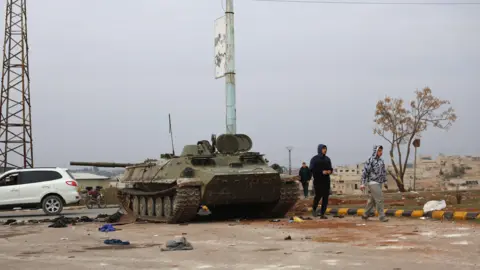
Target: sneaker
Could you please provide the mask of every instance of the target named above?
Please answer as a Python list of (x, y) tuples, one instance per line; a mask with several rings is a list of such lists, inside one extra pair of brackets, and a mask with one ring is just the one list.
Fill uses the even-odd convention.
[(313, 209), (312, 211), (312, 215), (313, 217), (317, 217), (317, 213), (316, 209)]
[(362, 215), (361, 218), (364, 220), (368, 220), (369, 216)]
[(381, 217), (378, 219), (382, 222), (388, 222), (389, 220), (389, 219), (385, 217)]
[(325, 215), (321, 215), (320, 218), (321, 219), (328, 219)]

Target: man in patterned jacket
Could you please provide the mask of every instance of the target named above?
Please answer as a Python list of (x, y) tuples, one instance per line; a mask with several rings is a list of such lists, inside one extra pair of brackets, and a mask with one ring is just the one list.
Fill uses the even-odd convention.
[(383, 184), (387, 190), (388, 189), (386, 175), (386, 171), (384, 162), (381, 157), (383, 153), (383, 148), (380, 144), (379, 146), (374, 146), (372, 155), (366, 162), (362, 173), (361, 186), (361, 190), (364, 191), (367, 186), (370, 192), (370, 196), (368, 200), (365, 212), (362, 217), (363, 219), (367, 220), (376, 206), (376, 209), (379, 214), (379, 219), (383, 222), (387, 222), (388, 220), (385, 215), (384, 210), (384, 202), (382, 188)]

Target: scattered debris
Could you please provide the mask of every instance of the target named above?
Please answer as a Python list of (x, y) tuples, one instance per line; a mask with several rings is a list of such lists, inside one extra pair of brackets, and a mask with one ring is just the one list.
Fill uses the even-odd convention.
[(119, 239), (106, 239), (108, 240), (104, 240), (104, 244), (111, 245), (130, 245), (130, 242), (128, 241), (123, 241)]
[(424, 214), (432, 211), (439, 211), (444, 209), (447, 207), (446, 202), (445, 200), (438, 201), (432, 200), (427, 202), (426, 202), (423, 207)]
[(56, 218), (53, 220), (52, 221), (53, 223), (47, 227), (54, 228), (62, 228), (67, 227), (68, 224), (76, 225), (76, 221), (75, 220), (71, 218), (67, 218), (63, 216), (59, 216), (61, 217)]
[(109, 216), (105, 219), (106, 222), (111, 223), (115, 223), (119, 221), (120, 221), (120, 219), (123, 215), (123, 213), (119, 212), (117, 212)]
[(106, 224), (104, 225), (98, 229), (99, 231), (104, 232), (112, 232), (117, 230), (113, 227), (113, 225), (111, 224)]
[(197, 213), (198, 215), (203, 216), (207, 216), (212, 214), (211, 212), (206, 205), (203, 205), (199, 210)]
[(304, 220), (300, 218), (295, 216), (296, 217), (291, 217), (289, 220), (290, 223), (294, 222), (299, 223), (305, 222), (304, 221)]
[(105, 214), (99, 214), (96, 218), (96, 219), (100, 219), (109, 217), (109, 215)]
[(288, 236), (283, 239), (285, 240), (292, 240), (291, 236), (289, 234)]
[(161, 248), (161, 251), (168, 251), (187, 250), (193, 250), (193, 246), (187, 241), (185, 237), (181, 236), (177, 236), (172, 240), (170, 240), (166, 242), (166, 248)]
[(2, 225), (9, 225), (17, 221), (14, 219), (9, 219)]

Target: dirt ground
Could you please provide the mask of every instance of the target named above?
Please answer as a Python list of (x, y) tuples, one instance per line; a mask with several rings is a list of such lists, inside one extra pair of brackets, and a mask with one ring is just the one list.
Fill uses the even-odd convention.
[[(62, 228), (48, 228), (47, 225), (0, 226), (0, 255), (1, 269), (37, 269), (246, 269), (250, 270), (273, 269), (419, 269), (480, 269), (480, 224), (464, 222), (447, 222), (402, 218), (391, 219), (389, 223), (381, 223), (375, 219), (365, 222), (355, 217), (333, 218), (327, 220), (308, 220), (303, 223), (289, 223), (287, 219), (276, 222), (266, 220), (205, 223), (182, 225), (150, 224), (131, 224), (117, 227), (119, 231), (107, 233), (98, 232), (99, 223), (90, 223)], [(165, 246), (165, 242), (178, 235), (184, 235), (194, 248), (190, 251), (171, 251), (163, 252), (159, 249)], [(107, 238), (127, 240), (131, 242), (131, 246), (115, 247), (106, 245), (102, 242)], [(286, 236), (291, 236), (291, 240), (284, 240)]]

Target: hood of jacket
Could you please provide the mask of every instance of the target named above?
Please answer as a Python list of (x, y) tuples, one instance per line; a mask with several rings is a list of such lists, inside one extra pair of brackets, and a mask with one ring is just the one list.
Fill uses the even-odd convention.
[(371, 157), (373, 158), (377, 158), (377, 153), (380, 147), (383, 147), (380, 145), (374, 145), (372, 155)]
[(317, 153), (321, 155), (322, 155), (322, 150), (324, 147), (328, 149), (326, 145), (322, 144), (319, 144), (317, 148)]

